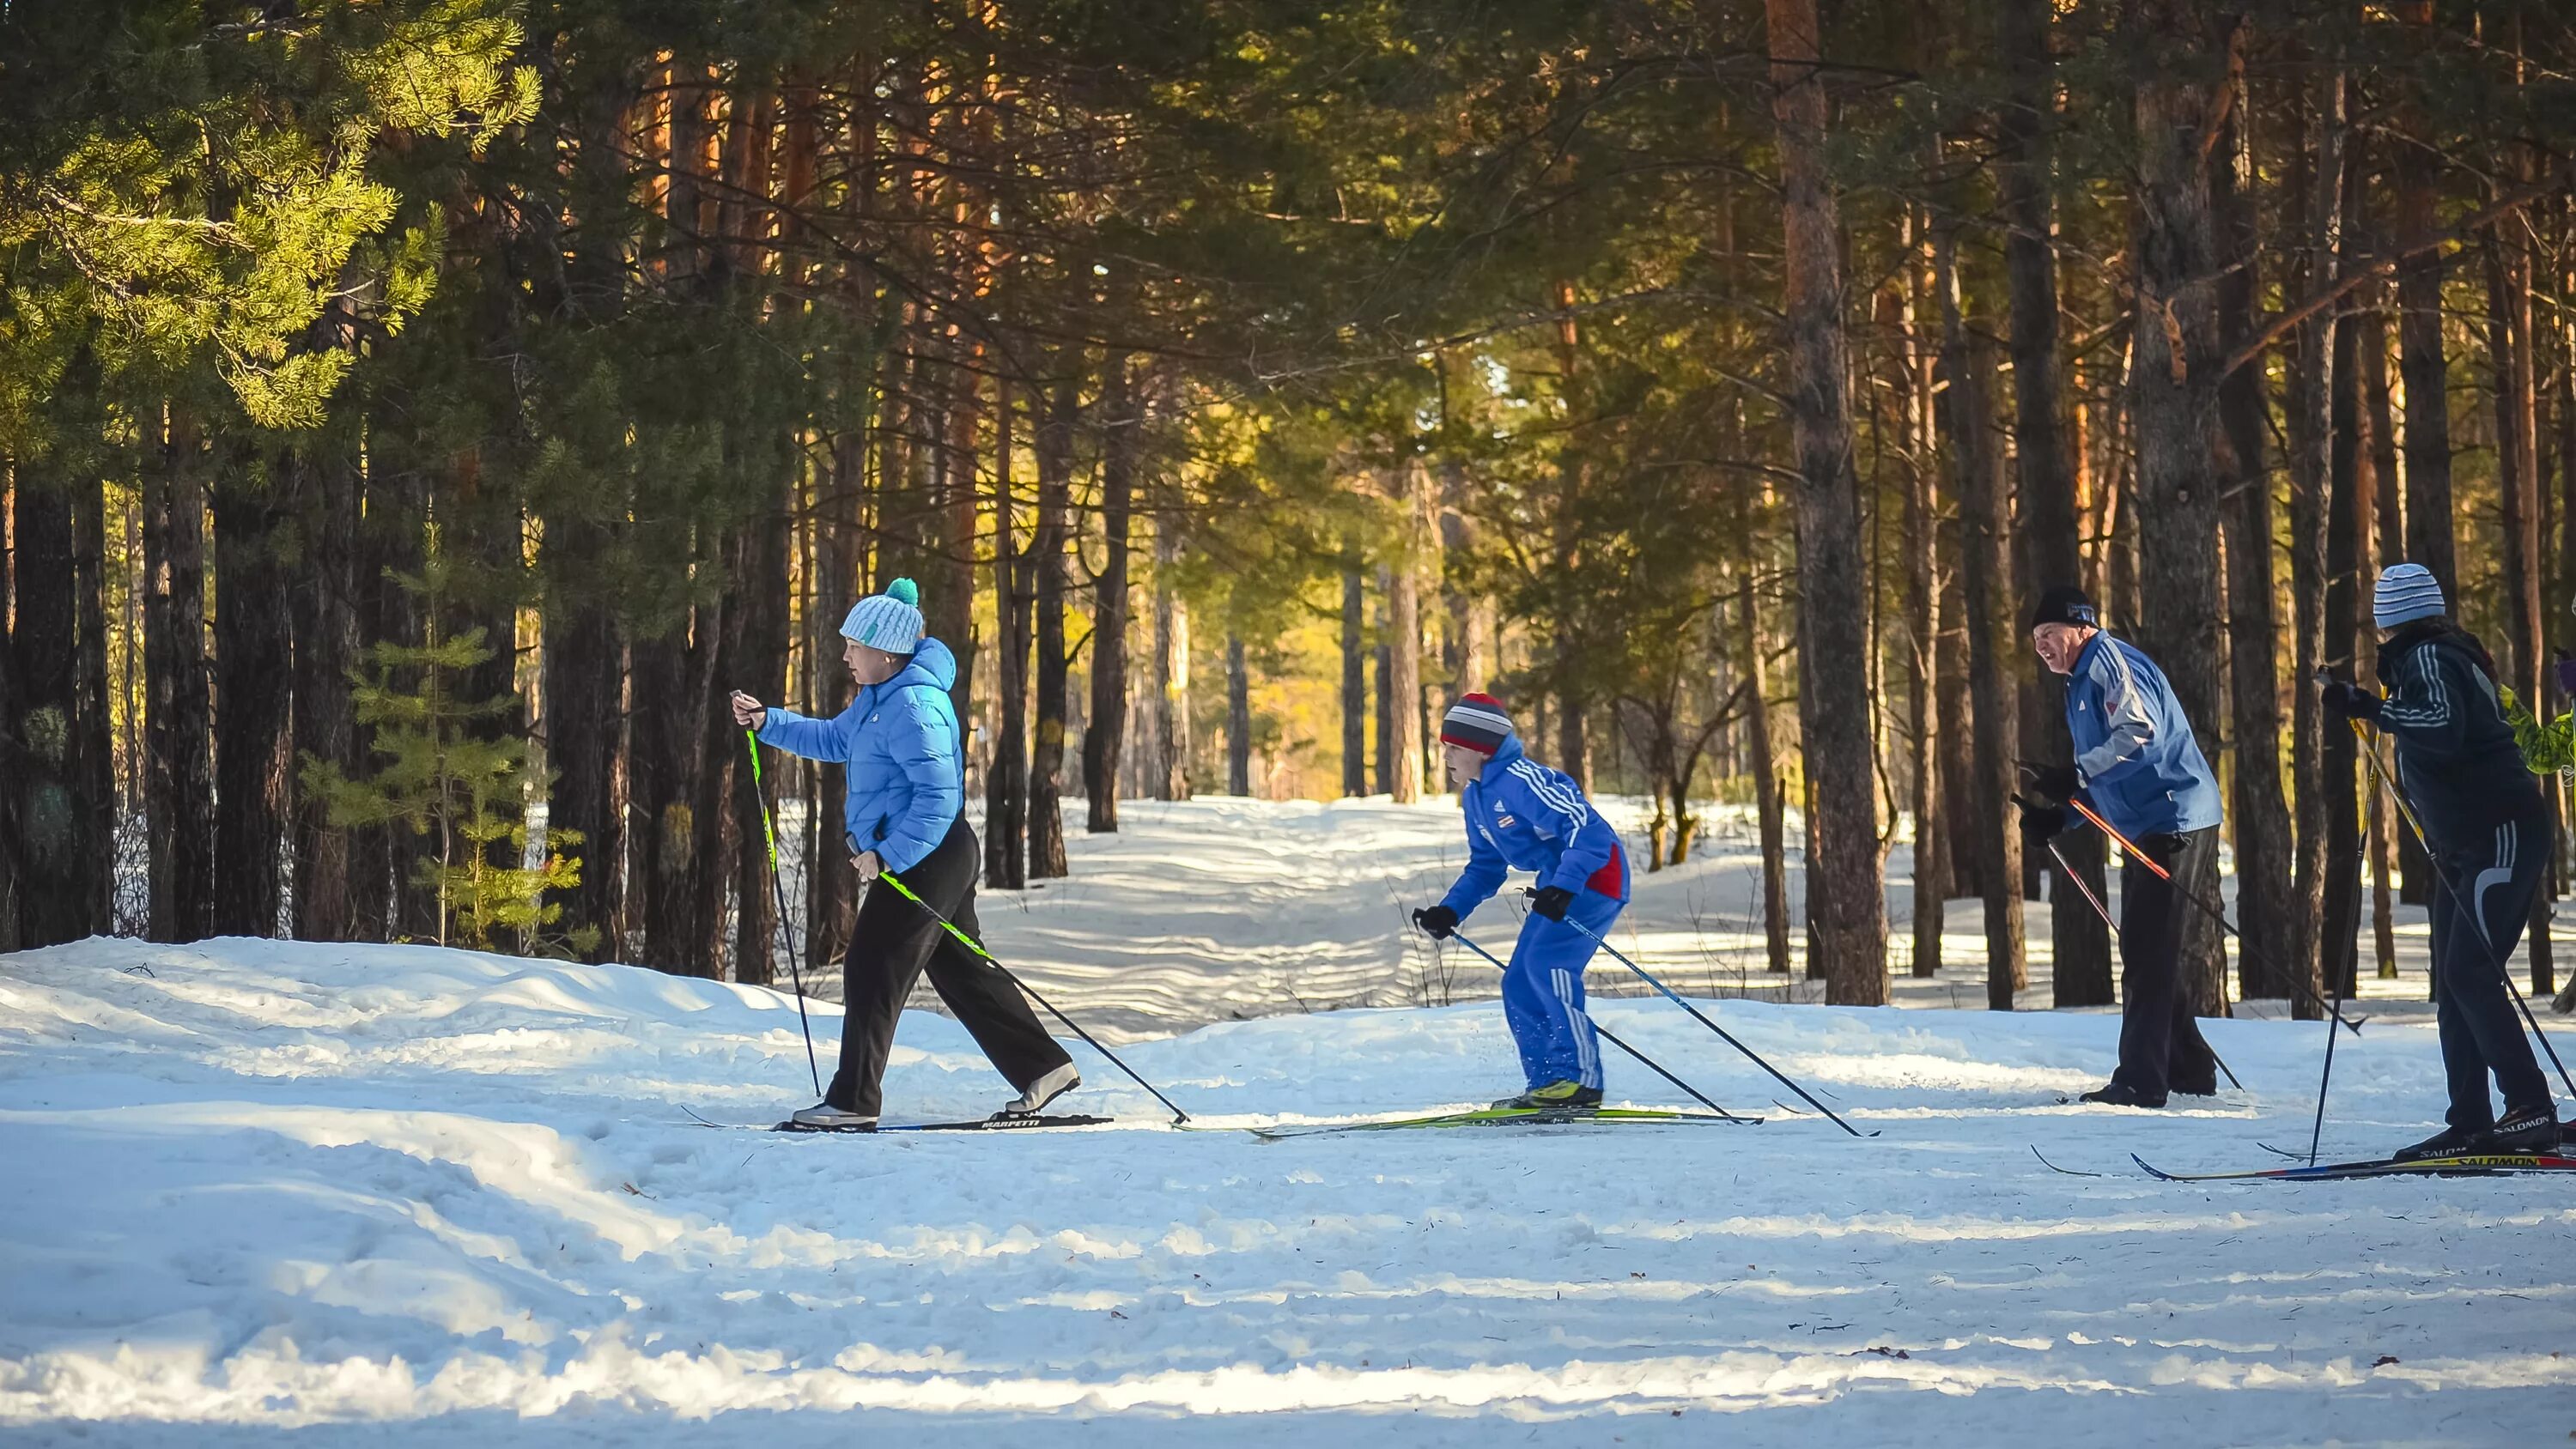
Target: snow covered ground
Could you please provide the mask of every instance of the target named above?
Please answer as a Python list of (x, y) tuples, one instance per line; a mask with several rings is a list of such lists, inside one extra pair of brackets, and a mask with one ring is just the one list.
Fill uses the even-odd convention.
[[(996, 942), (1124, 1025), (1126, 1057), (1212, 1130), (1170, 1131), (1148, 1097), (1085, 1050), (1082, 1104), (1118, 1125), (1049, 1134), (806, 1138), (698, 1127), (687, 1114), (762, 1124), (811, 1098), (793, 1001), (762, 989), (433, 950), (227, 941), (186, 948), (102, 941), (0, 958), (0, 1442), (15, 1444), (1060, 1445), (1552, 1444), (2540, 1445), (2576, 1432), (2576, 1205), (2553, 1179), (2176, 1185), (2145, 1179), (2127, 1153), (2176, 1169), (2246, 1166), (2307, 1137), (2321, 1027), (2250, 1019), (2209, 1024), (2247, 1088), (2201, 1110), (2146, 1115), (2055, 1104), (2108, 1073), (2117, 1021), (2105, 1014), (1846, 1010), (1727, 999), (1708, 1009), (1878, 1138), (1864, 1143), (1772, 1105), (1784, 1093), (1668, 1002), (1605, 1000), (1604, 1025), (1764, 1126), (1406, 1132), (1259, 1142), (1242, 1125), (1467, 1104), (1515, 1086), (1509, 1038), (1490, 1003), (1420, 1006), (1388, 979), (1383, 923), (1435, 873), (1453, 817), (1391, 808), (1227, 805), (1077, 850), (1077, 880), (988, 912)], [(2430, 1129), (2442, 1091), (2430, 1025), (2379, 1019), (2340, 1047), (2327, 1153), (2369, 1155)], [(907, 1016), (887, 1093), (900, 1118), (979, 1116), (1007, 1094), (953, 1022)], [(1613, 1053), (1613, 1099), (1671, 1104), (1673, 1091)], [(1323, 850), (1297, 815), (1359, 811)], [(1646, 936), (1688, 927), (1657, 902), (1649, 890)]]

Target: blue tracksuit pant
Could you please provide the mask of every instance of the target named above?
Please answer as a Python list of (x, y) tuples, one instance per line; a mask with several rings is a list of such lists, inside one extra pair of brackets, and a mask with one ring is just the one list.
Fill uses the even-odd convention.
[[(1527, 1083), (1534, 1087), (1561, 1080), (1576, 1080), (1595, 1090), (1602, 1086), (1598, 1038), (1585, 1008), (1584, 971), (1596, 949), (1594, 941), (1567, 924), (1533, 914), (1526, 918), (1507, 967), (1502, 995), (1506, 1018), (1517, 1042)], [(1587, 890), (1577, 892), (1568, 912), (1569, 922), (1576, 921), (1605, 938), (1624, 905), (1618, 899)]]

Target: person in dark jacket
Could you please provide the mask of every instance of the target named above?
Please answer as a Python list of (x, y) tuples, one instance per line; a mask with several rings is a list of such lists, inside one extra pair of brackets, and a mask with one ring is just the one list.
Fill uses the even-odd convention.
[[(2376, 664), (2386, 698), (2345, 680), (2329, 681), (2322, 700), (2331, 716), (2371, 721), (2395, 743), (2396, 787), (2415, 812), (2441, 885), (2430, 902), (2433, 985), (2450, 1101), (2444, 1130), (2395, 1154), (2400, 1160), (2472, 1151), (2515, 1152), (2554, 1149), (2560, 1132), (2551, 1092), (2517, 1018), (2505, 972), (2547, 868), (2552, 842), (2543, 800), (2505, 718), (2491, 658), (2476, 638), (2450, 621), (2438, 581), (2421, 565), (2400, 562), (2382, 571), (2375, 589), (2374, 620), (2383, 637)], [(2490, 1074), (2506, 1110), (2497, 1117), (2488, 1092)]]
[[(960, 731), (949, 692), (956, 678), (956, 660), (941, 642), (925, 637), (916, 587), (898, 578), (885, 591), (855, 603), (842, 626), (845, 664), (858, 689), (850, 708), (828, 721), (768, 707), (739, 690), (731, 698), (734, 720), (766, 743), (803, 757), (847, 765), (844, 837), (863, 888), (889, 870), (969, 936), (981, 936), (972, 903), (981, 855), (964, 817)], [(795, 1125), (814, 1129), (871, 1130), (881, 1109), (881, 1082), (903, 1004), (926, 966), (935, 990), (1020, 1095), (1002, 1113), (1030, 1115), (1081, 1083), (1068, 1055), (1045, 1031), (1010, 977), (941, 930), (929, 912), (893, 891), (869, 889), (859, 911), (844, 968), (845, 1017), (839, 1067), (820, 1104), (793, 1114)]]
[[(2045, 593), (2031, 621), (2034, 648), (2050, 671), (2070, 677), (2064, 705), (2076, 764), (2033, 769), (2039, 791), (2057, 800), (2081, 800), (2171, 874), (2170, 882), (2131, 859), (2122, 864), (2120, 945), (2123, 1007), (2118, 1066), (2109, 1084), (2081, 1096), (2087, 1102), (2149, 1109), (2165, 1107), (2171, 1092), (2205, 1096), (2216, 1093), (2216, 1059), (2200, 1033), (2192, 1001), (2180, 979), (2181, 946), (2192, 906), (2181, 892), (2211, 866), (2222, 812), (2216, 782), (2165, 676), (2142, 652), (2100, 630), (2096, 609), (2079, 589), (2063, 585)], [(2023, 829), (2036, 848), (2084, 819), (2063, 806), (2023, 807)]]

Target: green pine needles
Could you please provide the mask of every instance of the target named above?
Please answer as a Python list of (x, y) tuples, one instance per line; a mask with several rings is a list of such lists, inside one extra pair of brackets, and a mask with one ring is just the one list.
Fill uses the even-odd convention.
[(520, 708), (509, 695), (477, 701), (458, 698), (457, 683), (496, 654), (480, 626), (443, 634), (442, 613), (449, 591), (449, 567), (434, 556), (420, 576), (396, 575), (399, 584), (423, 598), (426, 623), (421, 643), (380, 641), (367, 650), (369, 673), (352, 672), (356, 716), (380, 765), (370, 776), (351, 779), (330, 763), (307, 753), (302, 766), (303, 785), (323, 797), (333, 826), (405, 828), (424, 841), (411, 878), (436, 901), (436, 944), (546, 954), (584, 953), (596, 946), (596, 930), (550, 933), (563, 909), (546, 897), (578, 886), (582, 864), (564, 851), (582, 842), (577, 831), (549, 829), (532, 864), (529, 805), (543, 798), (552, 778), (529, 763), (526, 740), (493, 728)]

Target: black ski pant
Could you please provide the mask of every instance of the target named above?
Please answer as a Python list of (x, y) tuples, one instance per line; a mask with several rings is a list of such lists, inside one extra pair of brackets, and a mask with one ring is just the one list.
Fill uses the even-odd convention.
[(2487, 1086), (2490, 1072), (2509, 1111), (2549, 1106), (2552, 1096), (2510, 998), (2506, 966), (2528, 919), (2552, 848), (2544, 818), (2537, 815), (2501, 824), (2458, 843), (2443, 842), (2434, 860), (2442, 880), (2430, 903), (2432, 974), (2439, 1037), (2448, 1081), (2448, 1125), (2463, 1132), (2483, 1131), (2495, 1123)]
[[(1071, 1058), (1043, 1029), (1017, 985), (1001, 970), (968, 950), (922, 908), (884, 883), (871, 884), (859, 910), (844, 970), (845, 1021), (839, 1065), (824, 1100), (845, 1110), (873, 1116), (881, 1111), (883, 1077), (903, 1005), (925, 968), (938, 995), (1013, 1087), (1022, 1091)], [(900, 876), (922, 900), (970, 936), (983, 939), (972, 901), (981, 859), (975, 836), (961, 815), (935, 850)]]
[(2122, 965), (2123, 1020), (2119, 1040), (2119, 1065), (2112, 1079), (2148, 1101), (2163, 1101), (2176, 1086), (2193, 1093), (2215, 1090), (2216, 1060), (2199, 1031), (2192, 998), (2181, 979), (2181, 952), (2191, 914), (2198, 910), (2185, 895), (2209, 866), (2218, 831), (2213, 827), (2189, 832), (2147, 835), (2135, 843), (2174, 878), (2167, 882), (2133, 858), (2124, 858), (2121, 879), (2123, 906), (2119, 942)]

